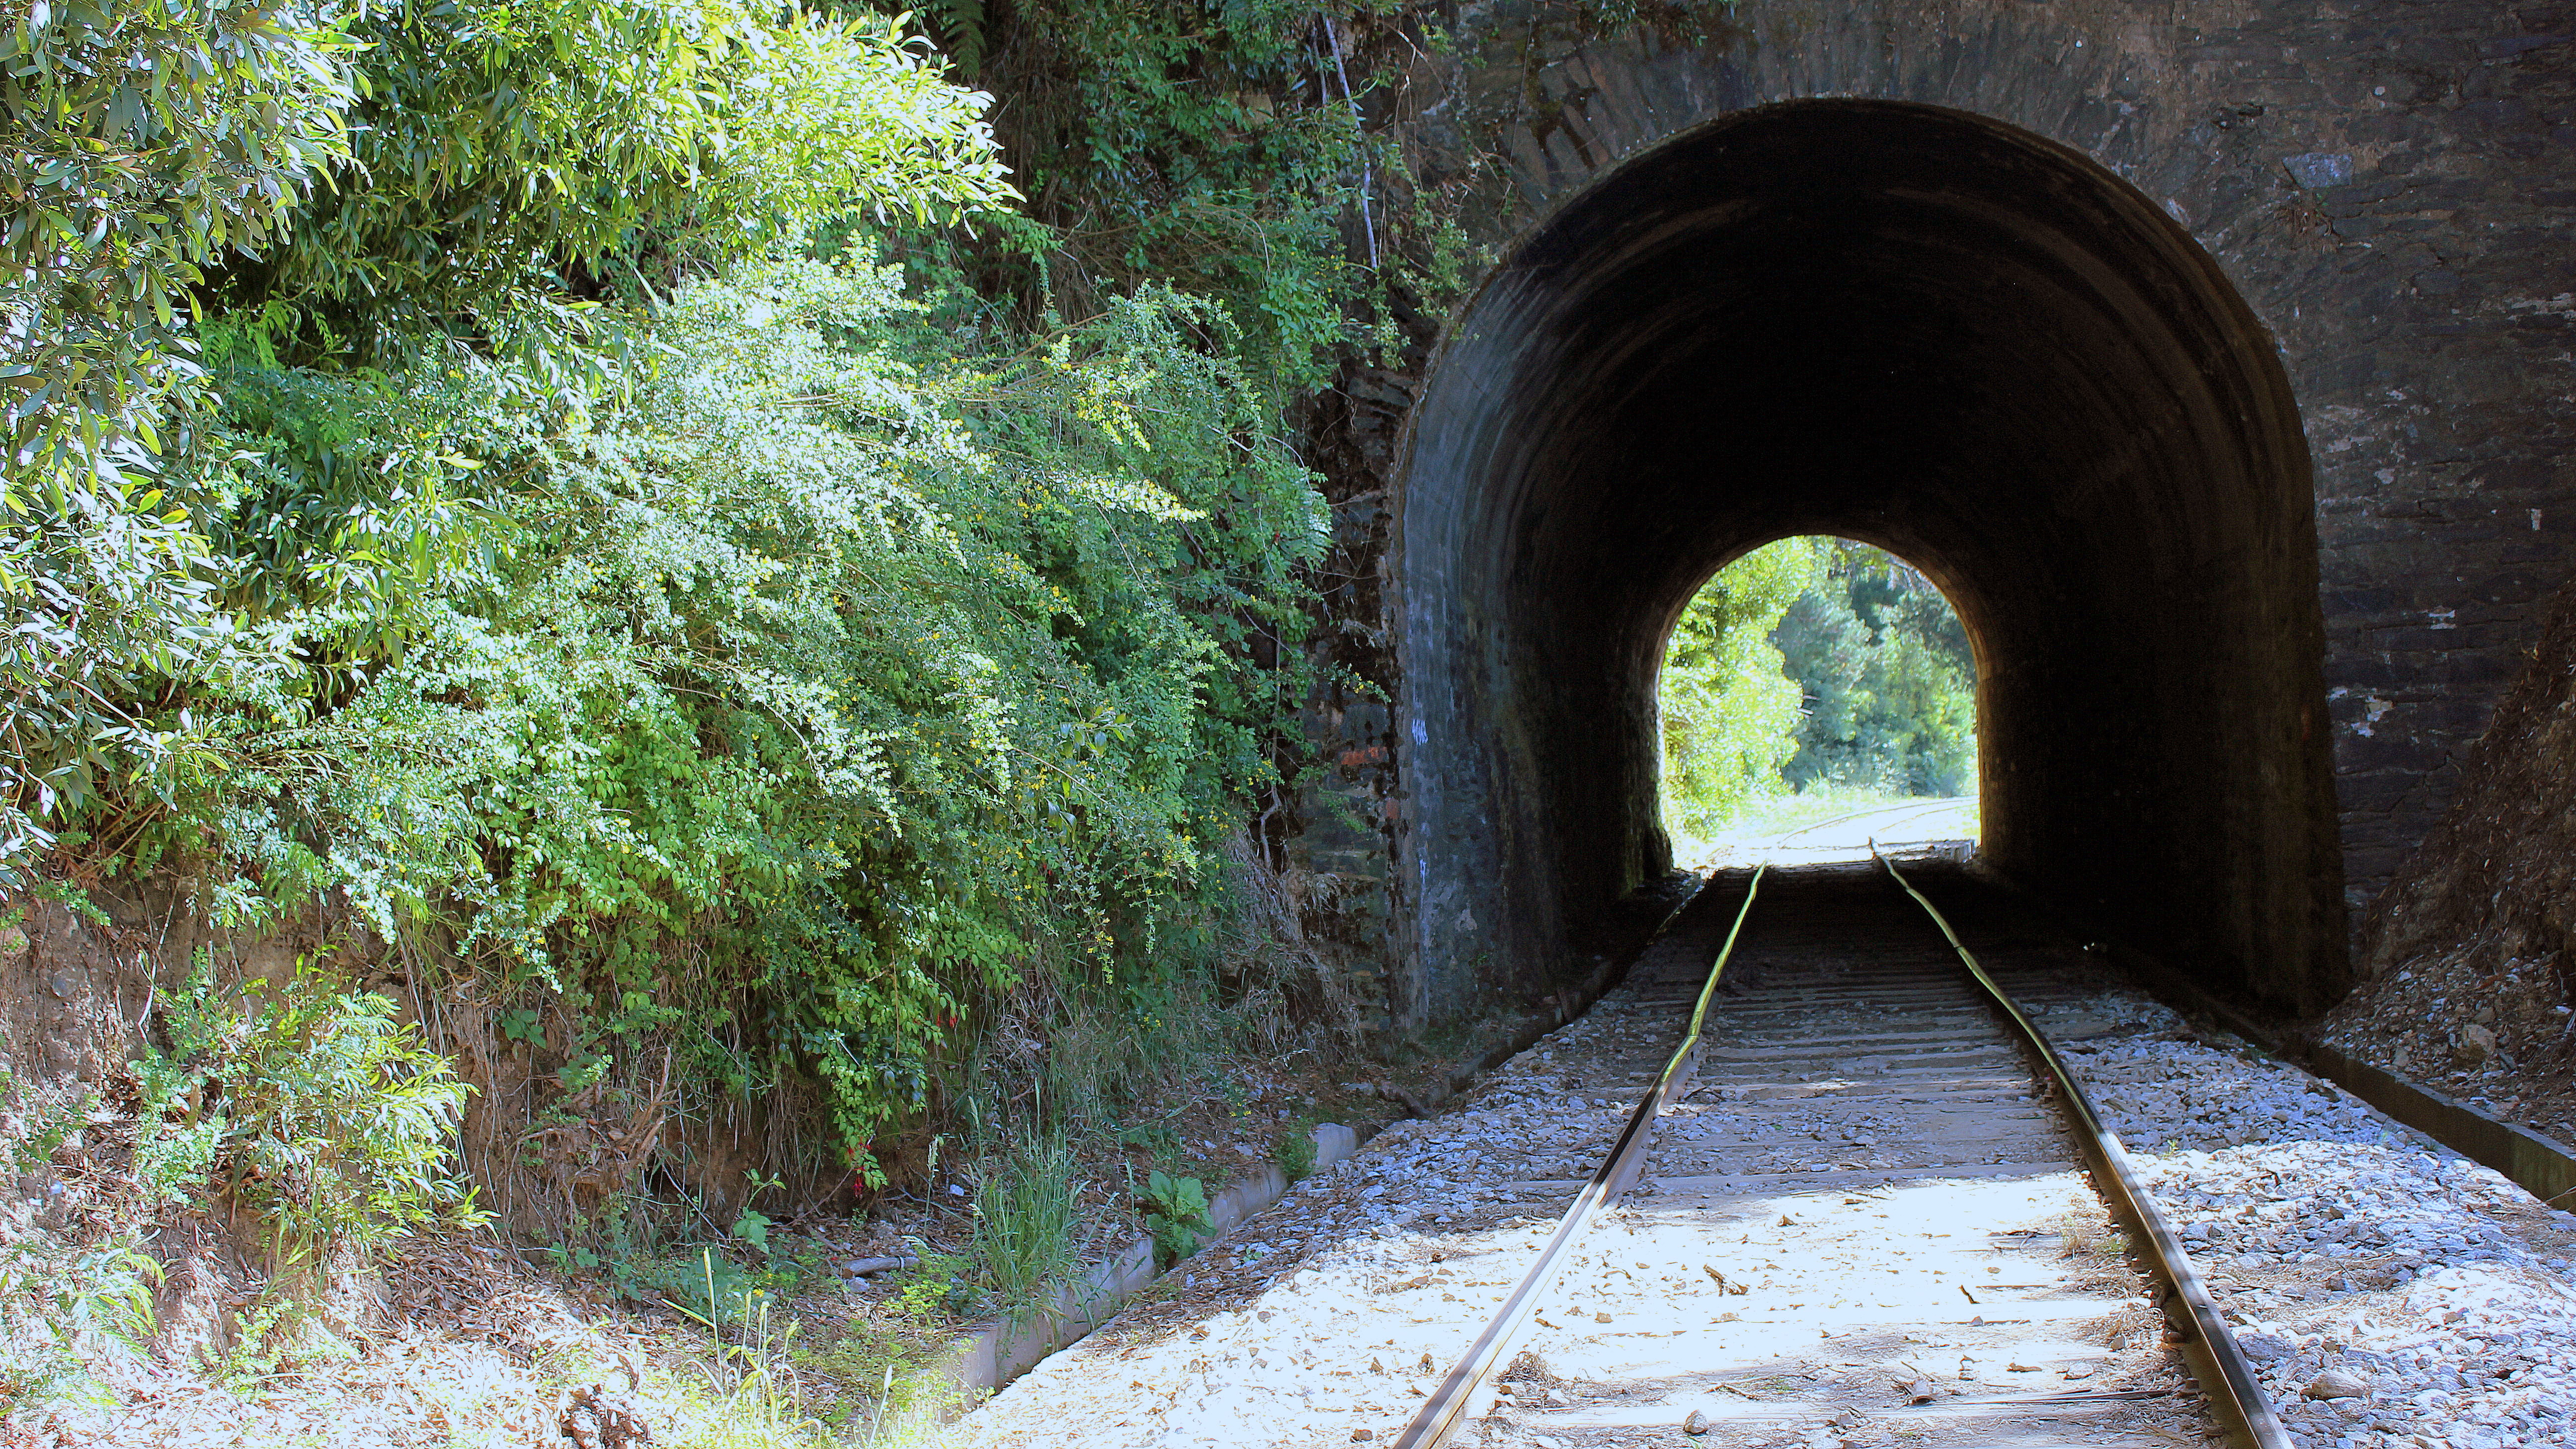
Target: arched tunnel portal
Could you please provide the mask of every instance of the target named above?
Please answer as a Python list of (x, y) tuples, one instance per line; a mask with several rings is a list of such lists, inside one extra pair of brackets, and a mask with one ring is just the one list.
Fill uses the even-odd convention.
[(1671, 864), (1657, 814), (1656, 668), (1670, 623), (1713, 570), (1786, 534), (1834, 533), (1881, 545), (1922, 568), (1958, 606), (1978, 650), (1984, 858), (2075, 917), (2154, 950), (2219, 990), (2304, 1012), (2341, 993), (2345, 955), (2308, 450), (2273, 340), (2191, 236), (2120, 179), (2063, 146), (1968, 113), (1900, 102), (1803, 100), (1733, 114), (1653, 149), (1590, 186), (1528, 235), (1464, 310), (1436, 358), (1412, 422), (1397, 539), (1405, 687), (1398, 734), (1409, 798), (1401, 852), (1416, 967), (1399, 1013), (1420, 1022), (1465, 1009), (1483, 990), (1564, 980), (1586, 921)]

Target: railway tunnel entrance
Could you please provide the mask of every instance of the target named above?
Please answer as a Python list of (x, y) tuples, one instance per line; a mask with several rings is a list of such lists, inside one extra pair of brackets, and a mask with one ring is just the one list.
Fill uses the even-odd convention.
[(1985, 118), (1912, 103), (1802, 100), (1730, 115), (1646, 153), (1571, 200), (1506, 258), (1451, 329), (1414, 411), (1397, 540), (1405, 881), (1414, 968), (1400, 1013), (1419, 1023), (1463, 1009), (1484, 989), (1541, 985), (1581, 969), (1568, 944), (1624, 894), (1669, 868), (1672, 849), (1657, 815), (1656, 669), (1669, 629), (1703, 579), (1757, 546), (1793, 534), (1839, 534), (1894, 551), (1923, 571), (1957, 607), (1976, 648), (1983, 858), (2001, 874), (2100, 929), (2157, 951), (2213, 988), (2304, 1013), (2339, 996), (2345, 979), (2340, 867), (2327, 748), (2311, 477), (2300, 421), (2272, 340), (2209, 256), (2147, 198), (2079, 153)]

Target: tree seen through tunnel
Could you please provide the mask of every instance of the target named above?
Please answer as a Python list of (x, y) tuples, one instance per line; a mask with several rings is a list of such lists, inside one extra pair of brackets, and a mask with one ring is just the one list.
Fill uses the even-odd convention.
[(1955, 609), (1923, 573), (1886, 551), (1853, 540), (1811, 535), (1778, 540), (1744, 556), (1709, 579), (1680, 614), (1667, 641), (1657, 689), (1663, 749), (1662, 810), (1680, 862), (1721, 859), (1730, 844), (1796, 832), (1802, 840), (1832, 821), (1852, 821), (1856, 830), (1938, 824), (1940, 834), (1973, 834), (1976, 779), (1976, 668), (1968, 634)]

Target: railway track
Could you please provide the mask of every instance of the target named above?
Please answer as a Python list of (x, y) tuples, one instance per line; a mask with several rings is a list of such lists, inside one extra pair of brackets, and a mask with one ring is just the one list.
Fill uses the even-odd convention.
[(1968, 923), (2010, 994), (1891, 867), (1883, 892), (1855, 892), (1848, 869), (1734, 877), (1703, 891), (1634, 970), (1621, 1052), (1534, 1058), (1552, 1088), (1631, 1115), (1616, 1144), (1589, 1179), (1530, 1179), (1516, 1188), (1573, 1200), (1529, 1271), (1393, 1442), (1404, 1448), (1631, 1443), (1674, 1430), (1710, 1445), (2001, 1445), (2289, 1443), (2160, 1213), (2129, 1178), (2121, 1152), (2019, 1007), (2047, 1007), (2059, 1036), (2074, 1041), (2113, 1030), (2084, 1016), (2084, 958), (1993, 915)]

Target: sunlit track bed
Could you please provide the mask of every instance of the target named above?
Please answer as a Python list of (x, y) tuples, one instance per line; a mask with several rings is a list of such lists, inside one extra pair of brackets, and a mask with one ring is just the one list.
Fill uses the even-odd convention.
[[(1937, 931), (1865, 866), (1773, 873), (1718, 996), (1690, 1092), (1662, 1116), (1638, 1185), (1596, 1221), (1450, 1442), (1485, 1446), (2206, 1444), (2219, 1430), (2029, 1064), (1993, 1033)], [(2565, 1273), (2568, 1232), (2538, 1204), (2291, 1070), (2209, 1044), (2075, 943), (2033, 924), (1959, 870), (1916, 873), (2089, 1083), (2201, 1263), (2298, 1446), (2416, 1446), (2412, 1421), (2461, 1431), (2427, 1443), (2551, 1444), (2550, 1394), (2564, 1395)], [(1739, 899), (1740, 873), (1707, 889), (1598, 1008), (1492, 1072), (1448, 1114), (1384, 1133), (1351, 1163), (1228, 1237), (1161, 1296), (1036, 1372), (961, 1426), (964, 1443), (999, 1445), (1294, 1445), (1392, 1441), (1509, 1293), (1672, 1050), (1690, 999)], [(2365, 1205), (2390, 1227), (2384, 1242), (2326, 1213)], [(2356, 1183), (2340, 1180), (2331, 1153), (2366, 1151)], [(2358, 1397), (2308, 1397), (2320, 1385), (2360, 1384)], [(2481, 1378), (2490, 1355), (2519, 1378)]]
[[(1529, 1443), (1568, 1436), (1609, 1440), (1664, 1425), (1717, 1445), (1902, 1440), (1929, 1445), (2195, 1441), (2210, 1422), (2164, 1341), (2154, 1282), (2132, 1265), (2028, 1061), (1922, 912), (1894, 890), (1854, 894), (1848, 872), (1775, 872), (1750, 914), (1702, 1034), (1688, 1098), (1664, 1111), (1643, 1179), (1549, 1296), (1482, 1418), (1452, 1442)], [(1642, 1007), (1680, 1008), (1700, 991), (1706, 967), (1676, 959), (1630, 983)], [(1572, 1183), (1531, 1182), (1528, 1189), (1571, 1193)]]

